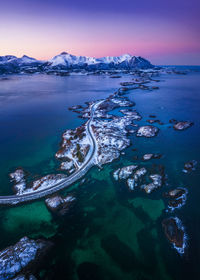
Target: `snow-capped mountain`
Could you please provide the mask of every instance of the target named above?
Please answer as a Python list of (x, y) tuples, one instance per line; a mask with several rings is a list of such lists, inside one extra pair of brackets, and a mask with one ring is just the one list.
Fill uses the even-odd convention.
[(77, 56), (69, 54), (65, 52), (63, 52), (59, 55), (57, 55), (50, 60), (48, 61), (52, 67), (59, 65), (70, 66), (75, 65), (79, 65), (88, 64), (88, 65), (97, 63), (96, 60), (96, 58), (84, 56)]
[(108, 56), (96, 59), (98, 60), (96, 61), (103, 63), (108, 63), (106, 64), (111, 63), (118, 64), (123, 62), (124, 61), (128, 61), (133, 57), (129, 54), (123, 54), (125, 55), (117, 56)]
[(11, 61), (13, 59), (17, 59), (17, 57), (12, 55), (7, 55), (5, 56), (0, 56), (0, 63), (5, 63)]
[(65, 52), (62, 53), (54, 57), (50, 60), (48, 62), (49, 66), (55, 68), (59, 67), (64, 68), (62, 67), (74, 68), (79, 67), (77, 68), (84, 67), (85, 67), (89, 69), (98, 68), (104, 69), (111, 68), (117, 68), (121, 69), (130, 68), (149, 68), (153, 67), (149, 61), (141, 57), (135, 56), (129, 55), (131, 54), (126, 54), (119, 56), (110, 56), (99, 58), (90, 57), (84, 56), (77, 56), (69, 54)]
[(41, 61), (31, 57), (25, 55), (20, 58), (10, 55), (0, 56), (0, 74), (9, 73), (18, 73), (25, 72), (30, 73), (41, 72), (45, 72), (65, 70), (67, 71), (75, 69), (81, 70), (82, 69), (87, 71), (104, 70), (113, 70), (117, 69), (122, 70), (141, 69), (145, 69), (154, 67), (149, 61), (139, 56), (133, 56), (129, 54), (125, 54), (120, 56), (110, 56), (98, 58), (93, 57), (81, 56), (77, 56), (64, 52), (60, 54), (55, 56), (51, 59), (46, 61)]
[(18, 58), (15, 56), (9, 55), (5, 55), (7, 56), (0, 56), (0, 64), (5, 63), (3, 64), (8, 63), (12, 63), (12, 64), (16, 63), (18, 65), (23, 65), (35, 63), (41, 63), (41, 62), (34, 58), (30, 57), (29, 57), (25, 55), (20, 58)]

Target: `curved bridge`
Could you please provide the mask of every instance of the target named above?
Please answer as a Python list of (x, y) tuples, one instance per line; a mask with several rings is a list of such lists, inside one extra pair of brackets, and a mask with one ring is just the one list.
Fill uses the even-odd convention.
[(62, 181), (57, 184), (46, 189), (41, 190), (24, 194), (20, 195), (18, 195), (0, 196), (0, 205), (13, 205), (21, 203), (38, 199), (49, 195), (59, 191), (63, 189), (72, 184), (84, 176), (87, 172), (94, 164), (94, 156), (96, 153), (97, 149), (97, 145), (91, 126), (91, 122), (93, 119), (95, 111), (98, 108), (99, 104), (103, 102), (102, 100), (101, 100), (92, 105), (91, 110), (91, 116), (86, 125), (86, 133), (89, 137), (91, 142), (90, 149), (87, 155), (86, 159), (84, 163), (79, 169)]

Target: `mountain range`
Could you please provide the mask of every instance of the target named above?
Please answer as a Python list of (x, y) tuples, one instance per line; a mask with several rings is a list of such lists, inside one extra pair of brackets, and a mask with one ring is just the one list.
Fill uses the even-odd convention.
[(154, 66), (147, 60), (139, 56), (133, 56), (129, 54), (125, 54), (120, 56), (110, 56), (98, 58), (92, 57), (82, 56), (78, 56), (72, 55), (66, 52), (62, 52), (61, 54), (54, 56), (51, 60), (42, 61), (25, 55), (20, 58), (12, 55), (0, 56), (0, 74), (15, 73), (27, 72), (29, 73), (42, 72), (55, 71), (83, 70), (91, 71), (100, 70), (125, 70), (144, 69), (153, 68)]

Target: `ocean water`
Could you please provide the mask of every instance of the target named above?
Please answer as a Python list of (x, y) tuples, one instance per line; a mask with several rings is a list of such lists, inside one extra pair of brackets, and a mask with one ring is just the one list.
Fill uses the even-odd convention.
[[(200, 257), (200, 209), (198, 205), (200, 196), (199, 182), (200, 178), (200, 72), (192, 72), (186, 75), (162, 75), (160, 83), (153, 83), (160, 89), (152, 91), (133, 90), (128, 93), (127, 97), (136, 103), (135, 109), (143, 116), (138, 125), (144, 125), (150, 114), (154, 114), (165, 124), (157, 126), (161, 129), (157, 137), (149, 139), (137, 138), (134, 134), (130, 136), (132, 144), (121, 158), (106, 166), (101, 170), (95, 167), (88, 172), (85, 183), (78, 182), (62, 192), (64, 194), (73, 193), (77, 199), (73, 208), (66, 217), (59, 218), (53, 215), (47, 210), (43, 200), (15, 207), (1, 207), (0, 212), (0, 228), (1, 232), (0, 247), (2, 249), (16, 242), (25, 235), (34, 238), (48, 238), (55, 243), (55, 248), (50, 261), (46, 263), (37, 277), (41, 279), (75, 279), (79, 280), (94, 279), (198, 279), (200, 275), (199, 269)], [(8, 173), (20, 166), (32, 174), (42, 175), (57, 172), (58, 164), (54, 157), (60, 143), (62, 132), (68, 128), (74, 128), (84, 122), (77, 115), (66, 108), (70, 106), (107, 97), (118, 89), (120, 81), (130, 81), (131, 77), (127, 75), (119, 79), (113, 79), (103, 76), (76, 76), (62, 77), (41, 75), (10, 76), (8, 80), (0, 80), (0, 126), (1, 130), (0, 139), (0, 194), (12, 194), (12, 186), (9, 181)], [(124, 181), (114, 181), (112, 174), (114, 170), (129, 164), (137, 164), (151, 169), (153, 164), (162, 164), (168, 177), (167, 185), (149, 195), (137, 189), (133, 192), (129, 191)], [(184, 255), (180, 256), (167, 240), (164, 235), (161, 224), (163, 219), (172, 216), (180, 217), (188, 236), (188, 246)], [(186, 204), (172, 213), (166, 212), (167, 202), (162, 193), (175, 187), (187, 187), (188, 193)], [(194, 126), (182, 132), (174, 131), (168, 121), (173, 118), (179, 120), (189, 120), (194, 122)], [(182, 169), (185, 162), (192, 159), (198, 160), (197, 170), (190, 174), (183, 174)], [(146, 153), (159, 153), (163, 155), (162, 159), (145, 162), (136, 159), (135, 155), (140, 157)]]

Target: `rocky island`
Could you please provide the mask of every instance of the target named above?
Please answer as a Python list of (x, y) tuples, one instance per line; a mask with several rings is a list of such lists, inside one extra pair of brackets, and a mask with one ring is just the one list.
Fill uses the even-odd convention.
[(170, 217), (172, 218), (165, 219), (162, 223), (164, 230), (166, 236), (169, 241), (178, 252), (179, 253), (183, 255), (187, 244), (187, 236), (185, 232), (185, 230), (180, 220), (176, 217)]
[[(39, 239), (37, 240), (30, 239), (27, 237), (23, 237), (16, 244), (5, 249), (0, 252), (0, 279), (3, 280), (13, 279), (15, 277), (18, 277), (14, 279), (26, 279), (25, 276), (30, 274), (35, 273), (49, 253), (53, 247), (53, 243), (48, 241)], [(34, 276), (30, 276), (29, 280), (34, 278)]]

